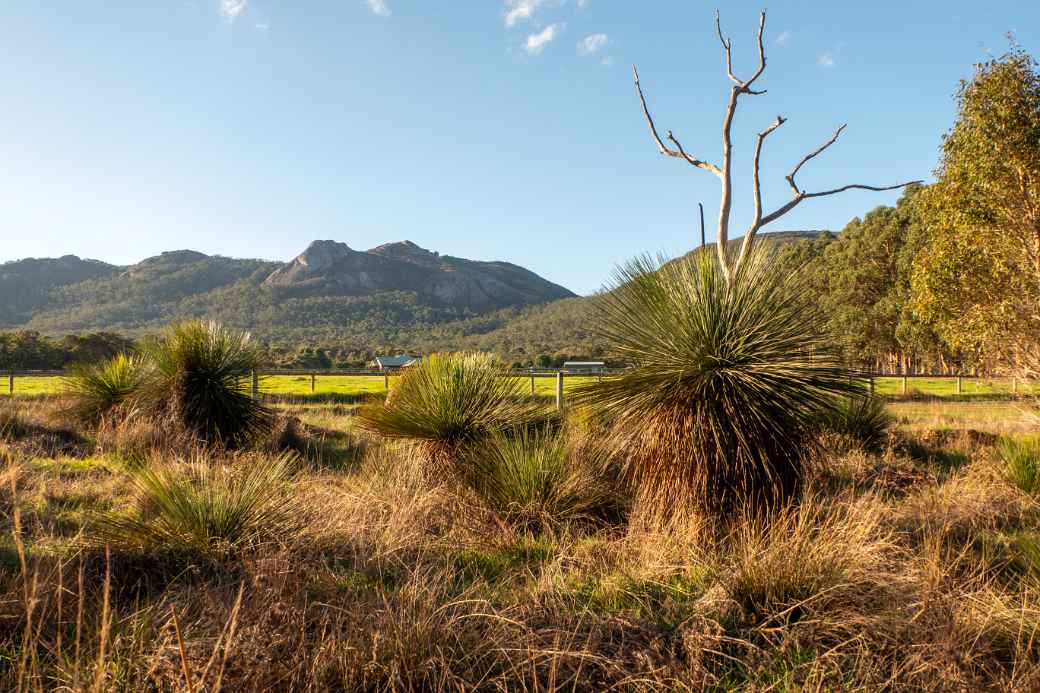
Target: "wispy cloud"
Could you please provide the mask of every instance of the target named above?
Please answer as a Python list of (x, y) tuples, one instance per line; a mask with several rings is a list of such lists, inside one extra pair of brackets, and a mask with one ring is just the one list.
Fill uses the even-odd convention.
[(505, 14), (505, 24), (511, 28), (521, 21), (526, 20), (531, 20), (538, 11), (544, 7), (552, 4), (556, 4), (557, 0), (505, 0), (506, 13)]
[(793, 38), (793, 34), (789, 31), (783, 31), (777, 36), (776, 42), (779, 46), (784, 47), (788, 46)]
[(365, 0), (365, 4), (371, 12), (379, 16), (386, 17), (391, 16), (391, 9), (385, 0)]
[(577, 0), (577, 7), (579, 10), (584, 9), (590, 4), (591, 0)]
[(245, 9), (249, 0), (220, 0), (219, 9), (220, 14), (228, 21), (234, 21)]
[(832, 53), (830, 51), (819, 56), (817, 60), (817, 65), (821, 67), (828, 68), (833, 68), (836, 66), (836, 62)]
[(579, 53), (586, 55), (590, 55), (595, 53), (606, 47), (609, 43), (609, 38), (607, 34), (603, 33), (588, 35), (583, 40), (579, 42), (578, 47)]
[(526, 52), (531, 55), (538, 55), (543, 51), (544, 47), (553, 41), (560, 33), (563, 29), (565, 25), (561, 23), (556, 23), (548, 26), (538, 33), (529, 35), (526, 40), (525, 47)]
[(257, 21), (254, 25), (257, 30), (262, 31), (266, 31), (270, 29), (270, 23), (266, 21)]

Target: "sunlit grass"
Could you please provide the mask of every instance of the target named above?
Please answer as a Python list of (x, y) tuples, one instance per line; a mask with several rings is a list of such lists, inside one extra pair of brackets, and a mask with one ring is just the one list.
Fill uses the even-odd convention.
[[(347, 396), (386, 392), (384, 377), (380, 375), (316, 375), (312, 393), (310, 374), (264, 376), (260, 382), (261, 392), (273, 395), (342, 395)], [(36, 395), (59, 394), (66, 391), (59, 376), (16, 376), (14, 395)], [(954, 397), (956, 392), (956, 378), (908, 378), (907, 392), (936, 397)], [(1002, 378), (986, 379), (963, 378), (962, 383), (962, 396), (995, 395), (1010, 395), (1012, 391), (1012, 380)], [(902, 394), (901, 377), (881, 377), (875, 379), (875, 392), (880, 395), (893, 396)], [(541, 397), (554, 396), (556, 391), (556, 377), (538, 376), (534, 378), (534, 394)], [(595, 381), (599, 376), (566, 375), (564, 381), (565, 394), (584, 382)], [(1019, 381), (1017, 387), (1018, 394), (1040, 394), (1040, 383), (1026, 383)], [(7, 377), (0, 372), (0, 396), (9, 395)], [(531, 393), (530, 376), (519, 376), (524, 392)], [(390, 375), (391, 388), (398, 376)]]

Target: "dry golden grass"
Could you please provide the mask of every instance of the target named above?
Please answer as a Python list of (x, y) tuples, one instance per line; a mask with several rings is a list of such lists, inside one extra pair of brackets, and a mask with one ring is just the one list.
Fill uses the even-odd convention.
[(41, 400), (4, 415), (30, 425), (5, 433), (0, 484), (0, 690), (460, 691), (938, 690), (1037, 690), (1040, 686), (1040, 558), (1040, 516), (1035, 499), (1009, 484), (992, 445), (969, 435), (911, 433), (918, 444), (942, 455), (910, 457), (899, 444), (878, 455), (852, 450), (820, 460), (800, 502), (784, 510), (711, 522), (695, 516), (676, 518), (666, 528), (646, 517), (628, 517), (607, 525), (562, 522), (536, 535), (514, 526), (448, 481), (430, 478), (405, 447), (354, 433), (349, 411), (334, 405), (285, 411), (300, 418), (305, 455), (290, 497), (308, 520), (279, 542), (259, 543), (211, 565), (162, 566), (113, 545), (108, 551), (91, 541), (98, 513), (129, 513), (136, 495), (123, 466), (139, 449), (161, 454), (168, 442), (142, 420), (134, 431), (76, 434), (76, 446), (54, 445), (65, 425), (52, 417), (54, 405)]

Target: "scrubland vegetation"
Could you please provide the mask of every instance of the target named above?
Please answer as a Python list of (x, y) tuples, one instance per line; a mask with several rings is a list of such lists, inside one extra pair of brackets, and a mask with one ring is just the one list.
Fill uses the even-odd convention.
[[(609, 378), (584, 384), (576, 405), (561, 413), (500, 372), (504, 365), (483, 354), (440, 354), (397, 379), (388, 397), (376, 393), (356, 404), (248, 397), (253, 348), (245, 336), (205, 322), (176, 325), (146, 353), (75, 372), (66, 396), (6, 400), (0, 418), (4, 454), (2, 601), (0, 686), (12, 690), (692, 690), (767, 689), (1026, 690), (1039, 685), (1040, 455), (1028, 400), (1013, 404), (1000, 433), (982, 430), (962, 411), (952, 427), (940, 410), (887, 411), (828, 357), (795, 284), (754, 260), (727, 286), (715, 261), (703, 257), (665, 270), (633, 266), (605, 323), (651, 378)], [(634, 325), (623, 305), (652, 299), (656, 310)], [(704, 407), (695, 421), (681, 407)]]
[[(371, 392), (352, 402), (251, 395), (249, 377), (264, 357), (246, 334), (208, 322), (181, 322), (133, 352), (70, 371), (65, 394), (0, 402), (0, 523), (0, 686), (5, 690), (688, 691), (715, 690), (1040, 690), (1040, 414), (1033, 399), (949, 403), (877, 400), (854, 370), (833, 318), (812, 291), (813, 273), (791, 271), (772, 247), (753, 244), (757, 229), (804, 200), (867, 184), (806, 194), (793, 180), (800, 167), (835, 142), (841, 130), (788, 175), (794, 198), (764, 217), (755, 175), (756, 218), (739, 249), (727, 247), (724, 209), (718, 253), (695, 253), (668, 263), (639, 259), (619, 271), (614, 286), (595, 301), (597, 330), (628, 368), (623, 374), (580, 383), (562, 412), (505, 373), (506, 364), (488, 353), (436, 353), (397, 377), (388, 393)], [(1036, 146), (1034, 110), (1015, 123), (1026, 139), (998, 138), (983, 103), (1012, 97), (1037, 100), (1035, 65), (1015, 48), (1007, 57), (985, 64), (960, 94), (963, 120), (947, 140), (938, 184), (920, 195), (936, 223), (914, 242), (937, 250), (932, 263), (918, 259), (882, 302), (909, 336), (884, 355), (904, 363), (974, 354), (975, 364), (1001, 362), (1010, 374), (1036, 375), (1036, 289), (1040, 255), (1029, 256), (1026, 226), (1007, 217), (1009, 207), (1036, 216), (1033, 191), (991, 206), (985, 195), (1014, 188), (993, 146)], [(657, 132), (636, 76), (646, 120), (661, 152), (717, 174), (729, 195), (729, 128), (738, 99), (765, 93), (751, 88), (766, 66), (759, 33), (760, 69), (745, 82), (733, 75), (722, 169), (668, 147)], [(977, 276), (945, 272), (950, 257), (972, 257), (989, 291), (976, 293)], [(785, 123), (782, 117), (759, 135), (755, 171), (764, 138)], [(969, 245), (981, 239), (992, 253), (981, 259)]]

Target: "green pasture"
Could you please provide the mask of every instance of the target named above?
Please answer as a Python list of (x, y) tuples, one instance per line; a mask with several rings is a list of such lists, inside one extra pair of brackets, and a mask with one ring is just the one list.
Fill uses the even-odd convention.
[[(383, 376), (344, 375), (317, 375), (312, 389), (310, 374), (264, 376), (259, 384), (263, 393), (277, 396), (310, 395), (358, 396), (368, 393), (382, 393), (387, 390)], [(16, 376), (14, 384), (14, 395), (40, 395), (60, 393), (64, 387), (63, 378), (56, 376)], [(962, 378), (961, 393), (963, 397), (1012, 395), (1012, 379)], [(907, 382), (907, 394), (937, 397), (956, 397), (956, 378), (909, 378)], [(875, 378), (875, 393), (883, 395), (898, 396), (902, 394), (902, 382), (900, 377)], [(550, 396), (555, 395), (556, 383), (554, 377), (535, 377), (535, 395)], [(1040, 384), (1018, 381), (1017, 389), (1018, 394), (1040, 394)], [(589, 381), (597, 376), (569, 376), (564, 379), (565, 391), (569, 391), (580, 383)], [(0, 381), (0, 396), (8, 396), (8, 381), (4, 377)], [(519, 376), (524, 389), (529, 392), (530, 378)], [(390, 376), (391, 386), (396, 376)]]
[[(961, 378), (961, 396), (996, 395), (1011, 395), (1016, 388), (1011, 378)], [(952, 377), (941, 378), (907, 377), (906, 391), (908, 395), (918, 394), (929, 396), (947, 397), (956, 396), (956, 387), (957, 379)], [(883, 395), (902, 395), (902, 378), (898, 377), (875, 378), (875, 393)], [(1040, 392), (1040, 386), (1035, 383), (1026, 383), (1020, 380), (1017, 383), (1017, 393), (1022, 394), (1034, 394)]]

